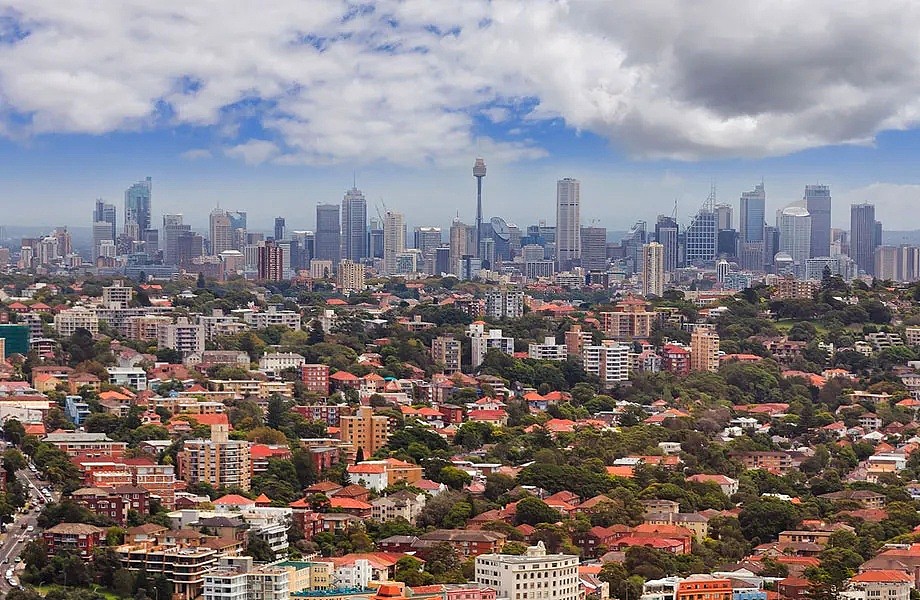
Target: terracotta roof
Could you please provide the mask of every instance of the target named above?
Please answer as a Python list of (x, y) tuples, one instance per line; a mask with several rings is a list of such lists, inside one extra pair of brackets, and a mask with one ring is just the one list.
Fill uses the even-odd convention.
[(896, 570), (871, 570), (858, 574), (850, 579), (851, 582), (864, 583), (910, 583), (913, 579), (904, 572)]
[(254, 500), (245, 497), (237, 494), (229, 494), (212, 501), (216, 505), (237, 505), (241, 506), (254, 504)]

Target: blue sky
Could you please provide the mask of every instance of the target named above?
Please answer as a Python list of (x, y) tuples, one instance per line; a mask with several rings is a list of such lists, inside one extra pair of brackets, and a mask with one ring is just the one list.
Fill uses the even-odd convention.
[(447, 225), (456, 213), (468, 222), (473, 216), (475, 186), (470, 172), (474, 156), (483, 155), (490, 167), (485, 183), (485, 212), (522, 225), (554, 218), (555, 180), (569, 176), (582, 180), (582, 216), (615, 230), (671, 210), (676, 199), (685, 222), (716, 182), (719, 200), (736, 206), (739, 194), (765, 179), (769, 209), (799, 200), (805, 183), (822, 182), (833, 188), (835, 225), (846, 227), (850, 202), (875, 201), (879, 217), (889, 229), (920, 228), (914, 215), (920, 194), (915, 168), (920, 142), (920, 54), (915, 50), (920, 6), (860, 6), (841, 14), (826, 0), (739, 5), (728, 1), (617, 3), (541, 0), (504, 2), (396, 0), (356, 4), (339, 0), (316, 0), (308, 13), (296, 0), (270, 0), (255, 20), (247, 8), (216, 1), (142, 3), (84, 0), (56, 3), (8, 0), (0, 10), (0, 200), (10, 211), (9, 222), (32, 225), (88, 225), (93, 200), (99, 196), (120, 206), (124, 188), (136, 180), (154, 177), (154, 216), (181, 211), (193, 225), (202, 226), (214, 205), (249, 211), (252, 226), (268, 228), (276, 215), (286, 216), (290, 228), (313, 228), (315, 203), (339, 201), (355, 174), (370, 203), (405, 212), (410, 225)]

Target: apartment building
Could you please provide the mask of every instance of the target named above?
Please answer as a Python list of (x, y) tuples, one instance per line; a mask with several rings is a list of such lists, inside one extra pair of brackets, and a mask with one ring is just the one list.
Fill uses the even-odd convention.
[[(330, 383), (329, 378), (329, 369), (328, 365), (322, 364), (305, 364), (301, 366), (301, 380), (307, 391), (317, 394), (324, 397), (328, 396)], [(336, 424), (334, 422), (329, 424)]]
[(629, 297), (616, 305), (614, 311), (600, 313), (601, 329), (606, 335), (615, 339), (623, 339), (646, 338), (650, 336), (654, 322), (659, 318), (659, 313), (647, 310), (649, 305), (644, 301), (633, 297)]
[(867, 570), (856, 575), (850, 579), (845, 590), (841, 593), (841, 597), (847, 600), (907, 600), (911, 597), (911, 593), (914, 583), (910, 575), (900, 570)]
[(691, 371), (708, 372), (716, 372), (719, 368), (719, 362), (720, 340), (719, 335), (711, 327), (698, 327), (693, 330), (691, 337), (690, 366)]
[(552, 361), (565, 361), (568, 355), (568, 350), (566, 344), (557, 344), (555, 337), (545, 337), (543, 343), (531, 343), (528, 347), (528, 357), (532, 359)]
[(169, 348), (181, 353), (183, 357), (193, 354), (203, 352), (205, 348), (205, 329), (203, 325), (194, 324), (184, 317), (179, 317), (175, 323), (165, 324), (159, 328), (157, 340), (159, 348)]
[(600, 345), (590, 345), (582, 347), (582, 360), (585, 371), (598, 377), (604, 387), (611, 387), (614, 383), (628, 381), (630, 370), (630, 346), (620, 344), (611, 340), (606, 340)]
[(109, 376), (109, 384), (114, 385), (133, 388), (138, 391), (143, 391), (147, 389), (148, 383), (146, 371), (138, 367), (107, 367), (107, 371)]
[(168, 325), (172, 323), (172, 318), (168, 316), (146, 315), (130, 316), (125, 319), (125, 334), (127, 338), (139, 341), (154, 342), (158, 340), (159, 332), (160, 327)]
[(791, 455), (787, 452), (775, 451), (750, 451), (746, 452), (731, 453), (729, 457), (738, 460), (742, 463), (745, 469), (754, 470), (761, 469), (776, 474), (784, 474), (793, 468), (793, 463)]
[(475, 566), (475, 582), (481, 586), (487, 586), (495, 590), (498, 597), (514, 600), (579, 600), (581, 596), (581, 587), (578, 572), (579, 558), (573, 555), (547, 554), (543, 543), (539, 542), (536, 546), (529, 547), (523, 555), (484, 554), (476, 557)]
[(300, 369), (306, 362), (305, 358), (300, 354), (289, 352), (284, 353), (278, 352), (264, 354), (260, 359), (259, 364), (259, 371), (267, 373), (279, 373), (287, 369)]
[(216, 568), (204, 576), (203, 589), (204, 600), (288, 600), (290, 593), (290, 577), (287, 569), (269, 565), (254, 566), (252, 556), (226, 556), (219, 558)]
[(175, 600), (194, 600), (202, 594), (206, 574), (212, 571), (217, 564), (218, 551), (208, 547), (191, 547), (179, 545), (164, 545), (152, 540), (141, 543), (126, 544), (115, 548), (115, 552), (118, 556), (122, 567), (135, 572), (144, 570), (148, 576), (164, 575), (173, 585)]
[(211, 439), (200, 439), (186, 440), (178, 456), (180, 478), (189, 483), (205, 482), (217, 488), (237, 487), (243, 490), (249, 490), (251, 481), (251, 472), (249, 443), (241, 440), (228, 440), (228, 426), (224, 424), (213, 424), (211, 428)]
[(105, 433), (66, 432), (57, 432), (46, 435), (43, 441), (53, 444), (63, 451), (71, 458), (82, 455), (91, 456), (103, 456), (121, 458), (125, 452), (128, 445), (124, 442), (112, 441)]
[(298, 312), (287, 310), (282, 310), (270, 305), (266, 311), (258, 312), (246, 310), (242, 312), (243, 316), (243, 321), (255, 329), (264, 329), (270, 326), (279, 326), (295, 330), (301, 329), (301, 316)]
[(386, 416), (375, 415), (371, 407), (363, 406), (358, 409), (357, 415), (340, 416), (340, 439), (357, 449), (362, 449), (364, 457), (369, 458), (379, 449), (386, 445), (389, 435), (389, 421)]
[(48, 556), (53, 556), (60, 551), (66, 551), (77, 555), (85, 561), (92, 560), (95, 548), (105, 545), (106, 530), (95, 526), (81, 523), (61, 523), (42, 532), (42, 538), (46, 545)]
[(501, 329), (485, 329), (485, 323), (481, 321), (477, 321), (470, 325), (467, 330), (467, 334), (471, 341), (471, 357), (472, 367), (475, 369), (481, 365), (486, 355), (490, 349), (496, 349), (506, 354), (513, 354), (514, 350), (514, 338), (510, 337), (504, 336)]
[(524, 313), (524, 305), (525, 297), (523, 291), (518, 290), (500, 289), (487, 292), (485, 296), (485, 315), (497, 319), (506, 319), (520, 318)]
[(450, 375), (460, 371), (461, 369), (461, 342), (452, 336), (439, 336), (432, 340), (431, 350), (432, 360), (436, 363), (443, 365), (443, 373)]
[(54, 320), (55, 329), (59, 336), (64, 337), (68, 337), (74, 334), (77, 329), (84, 329), (90, 332), (94, 336), (98, 335), (99, 328), (99, 319), (95, 312), (87, 307), (80, 306), (76, 306), (72, 308), (64, 310), (55, 315)]

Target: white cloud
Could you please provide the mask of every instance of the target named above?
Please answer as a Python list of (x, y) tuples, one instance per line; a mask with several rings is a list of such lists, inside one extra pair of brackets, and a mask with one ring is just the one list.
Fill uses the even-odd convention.
[[(188, 124), (209, 127), (229, 154), (252, 160), (315, 164), (384, 161), (412, 166), (466, 160), (482, 145), (473, 118), (479, 116), (516, 129), (509, 106), (536, 102), (527, 120), (561, 118), (572, 128), (599, 133), (636, 156), (683, 158), (775, 155), (828, 144), (871, 143), (878, 131), (915, 127), (920, 117), (920, 54), (915, 32), (920, 24), (920, 4), (899, 2), (853, 4), (844, 9), (830, 0), (742, 3), (727, 0), (622, 2), (439, 0), (381, 0), (368, 9), (337, 0), (273, 0), (259, 4), (222, 0), (71, 0), (64, 2), (6, 0), (0, 47), (0, 132), (9, 135), (73, 132), (96, 134)], [(537, 142), (510, 142), (492, 133), (491, 151), (509, 161), (544, 155)]]
[(224, 153), (228, 156), (240, 159), (248, 165), (258, 165), (277, 157), (280, 153), (280, 149), (271, 141), (254, 139), (231, 147), (224, 148)]
[(204, 149), (191, 149), (180, 154), (180, 157), (187, 160), (200, 160), (214, 157), (213, 156), (210, 150)]

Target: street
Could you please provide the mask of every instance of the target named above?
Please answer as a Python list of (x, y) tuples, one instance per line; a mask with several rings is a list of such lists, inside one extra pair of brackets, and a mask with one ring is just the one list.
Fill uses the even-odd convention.
[[(40, 489), (47, 485), (28, 469), (24, 469), (17, 472), (17, 477), (28, 490), (30, 509), (23, 513), (16, 513), (14, 522), (7, 525), (7, 532), (0, 534), (0, 569), (4, 574), (0, 581), (0, 596), (5, 595), (12, 587), (5, 575), (7, 570), (13, 567), (16, 580), (18, 580), (18, 573), (22, 564), (15, 562), (27, 543), (39, 535), (37, 528), (37, 518), (44, 505), (40, 502), (41, 494)], [(30, 532), (25, 531), (30, 526), (36, 528)]]

